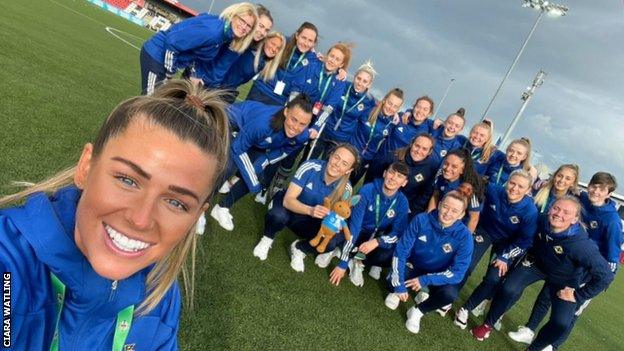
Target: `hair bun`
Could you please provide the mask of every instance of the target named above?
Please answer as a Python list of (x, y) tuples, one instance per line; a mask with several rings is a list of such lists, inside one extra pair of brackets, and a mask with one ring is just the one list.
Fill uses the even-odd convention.
[(196, 95), (188, 94), (187, 94), (185, 98), (185, 102), (199, 109), (203, 110), (205, 107), (204, 103), (200, 97)]
[(460, 184), (460, 185), (457, 189), (458, 192), (463, 196), (467, 198), (470, 198), (473, 194), (474, 190), (472, 185), (471, 184), (467, 182), (464, 182)]
[(465, 108), (461, 107), (457, 110), (456, 114), (462, 117), (466, 116), (465, 115)]

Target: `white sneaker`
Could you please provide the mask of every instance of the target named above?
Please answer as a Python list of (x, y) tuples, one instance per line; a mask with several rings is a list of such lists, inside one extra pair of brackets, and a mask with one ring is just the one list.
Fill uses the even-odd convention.
[(494, 325), (493, 327), (496, 331), (500, 331), (502, 328), (502, 319), (503, 317), (501, 316)]
[(297, 272), (304, 272), (304, 259), (306, 255), (304, 252), (296, 248), (296, 244), (300, 241), (296, 240), (291, 244), (290, 248), (291, 254), (291, 262), (290, 264), (291, 268)]
[(547, 346), (543, 349), (541, 350), (544, 351), (552, 351), (554, 350), (552, 346), (553, 345), (549, 345)]
[(411, 332), (415, 334), (419, 333), (421, 317), (422, 318), (423, 317), (423, 313), (417, 308), (416, 307), (412, 307), (407, 313), (408, 318), (405, 324), (406, 328)]
[(331, 261), (335, 254), (335, 250), (321, 254), (317, 255), (315, 262), (316, 265), (321, 268), (325, 268), (328, 267), (331, 262)]
[(453, 304), (448, 304), (436, 310), (437, 313), (443, 317), (445, 317), (449, 310), (451, 309), (452, 305)]
[(267, 200), (267, 192), (265, 191), (261, 191), (256, 194), (255, 199), (254, 197), (255, 202), (265, 205)]
[(228, 231), (232, 231), (234, 229), (233, 218), (228, 208), (221, 207), (217, 204), (215, 204), (210, 214), (219, 224), (222, 228)]
[(389, 293), (386, 297), (384, 302), (385, 306), (392, 310), (394, 310), (399, 306), (400, 300), (398, 294), (394, 293)]
[(350, 273), (349, 274), (349, 278), (352, 283), (356, 286), (361, 287), (364, 285), (364, 281), (363, 274), (364, 266), (362, 262), (358, 260), (352, 260), (354, 259), (348, 261)]
[(228, 194), (231, 189), (230, 184), (228, 180), (226, 180), (219, 189), (218, 192), (221, 194)]
[(533, 340), (535, 335), (534, 331), (527, 327), (523, 326), (519, 326), (518, 330), (515, 332), (509, 332), (508, 335), (512, 340), (529, 345), (530, 344), (531, 344)]
[(368, 274), (369, 274), (370, 277), (376, 280), (378, 280), (381, 278), (382, 268), (378, 266), (371, 266)]
[(202, 213), (199, 217), (197, 222), (195, 232), (199, 235), (203, 235), (205, 232), (206, 223), (207, 223), (205, 216), (205, 213)]
[(429, 294), (428, 292), (422, 290), (417, 293), (417, 294), (414, 298), (414, 300), (417, 305), (420, 304), (428, 299), (430, 295)]
[(262, 236), (258, 244), (254, 247), (253, 252), (253, 256), (257, 257), (258, 258), (262, 261), (266, 260), (268, 255), (268, 253), (272, 246), (273, 241), (274, 240), (266, 236)]
[(485, 314), (485, 312), (488, 307), (490, 303), (490, 300), (486, 299), (485, 299), (478, 305), (473, 309), (471, 311), (472, 315), (476, 317), (478, 317)]
[(454, 324), (461, 328), (462, 330), (466, 329), (467, 326), (468, 316), (469, 313), (467, 309), (463, 307), (461, 307), (457, 312), (454, 320)]

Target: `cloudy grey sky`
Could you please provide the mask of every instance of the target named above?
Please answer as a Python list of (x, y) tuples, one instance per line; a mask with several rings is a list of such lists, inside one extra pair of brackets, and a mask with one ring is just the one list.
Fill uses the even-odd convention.
[[(274, 29), (289, 35), (305, 20), (316, 24), (320, 31), (319, 50), (324, 51), (336, 41), (346, 41), (356, 43), (351, 72), (367, 59), (371, 58), (379, 74), (373, 85), (377, 96), (396, 86), (405, 90), (408, 97), (405, 104), (411, 104), (416, 97), (426, 94), (439, 102), (451, 78), (456, 80), (438, 115), (444, 117), (459, 107), (466, 107), (468, 124), (463, 133), (468, 133), (470, 126), (478, 121), (538, 15), (536, 11), (521, 7), (522, 1), (501, 0), (391, 1), (351, 0), (335, 1), (261, 0), (272, 12), (276, 22)], [(581, 166), (581, 179), (587, 182), (594, 172), (601, 170), (612, 172), (624, 185), (624, 44), (624, 0), (602, 0), (598, 1), (562, 0), (571, 9), (566, 16), (559, 18), (544, 17), (515, 68), (488, 114), (494, 121), (498, 133), (505, 129), (521, 105), (520, 97), (541, 67), (548, 73), (543, 85), (537, 91), (511, 137), (530, 136), (538, 159), (553, 169), (562, 163), (576, 162)], [(208, 11), (210, 0), (182, 0), (184, 4), (200, 11)], [(215, 1), (212, 12), (218, 12), (235, 1)]]

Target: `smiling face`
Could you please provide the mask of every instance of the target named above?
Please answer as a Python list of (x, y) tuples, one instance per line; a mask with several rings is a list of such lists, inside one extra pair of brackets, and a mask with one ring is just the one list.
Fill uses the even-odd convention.
[(453, 197), (447, 196), (440, 202), (438, 210), (438, 218), (443, 227), (448, 227), (454, 224), (455, 222), (463, 217), (465, 212), (465, 204), (461, 201)]
[(418, 162), (423, 160), (428, 157), (431, 153), (433, 148), (433, 144), (432, 140), (424, 136), (420, 136), (415, 139), (410, 148), (410, 155), (413, 161)]
[(392, 116), (396, 114), (399, 110), (404, 100), (392, 94), (391, 93), (388, 97), (383, 100), (382, 111), (385, 116)]
[(432, 112), (432, 107), (429, 101), (422, 99), (415, 103), (417, 104), (413, 107), (412, 116), (415, 122), (419, 124), (426, 120), (431, 114)]
[(590, 202), (595, 206), (601, 206), (605, 204), (607, 200), (612, 194), (609, 190), (608, 185), (604, 184), (588, 184), (587, 191)]
[(284, 108), (284, 113), (285, 117), (284, 122), (284, 132), (288, 138), (293, 138), (297, 136), (302, 133), (309, 124), (312, 117), (312, 113), (307, 113), (300, 107), (296, 105), (290, 108)]
[(489, 139), (490, 135), (490, 131), (485, 127), (481, 125), (477, 125), (472, 128), (469, 138), (469, 141), (472, 146), (476, 148), (482, 148), (487, 140)]
[(449, 154), (444, 160), (442, 168), (442, 174), (445, 179), (450, 182), (456, 181), (460, 178), (463, 173), (465, 166), (465, 162), (461, 158), (453, 154)]
[(514, 203), (518, 202), (523, 199), (525, 195), (529, 192), (531, 185), (528, 179), (518, 175), (515, 175), (510, 178), (506, 184), (506, 191), (509, 202)]
[(513, 143), (508, 146), (506, 153), (506, 158), (509, 165), (513, 166), (517, 166), (523, 161), (527, 159), (528, 153), (528, 149), (524, 145), (517, 143)]
[(216, 159), (191, 142), (181, 140), (175, 135), (162, 127), (148, 123), (145, 118), (135, 118), (123, 133), (109, 140), (97, 158), (92, 157), (92, 144), (85, 146), (77, 168), (75, 182), (83, 191), (76, 212), (75, 240), (78, 247), (88, 260), (96, 272), (103, 277), (114, 280), (123, 279), (160, 260), (184, 239), (202, 211), (206, 209), (205, 203), (213, 186)]
[(398, 172), (392, 168), (390, 168), (383, 172), (383, 178), (384, 180), (383, 185), (384, 189), (390, 193), (394, 194), (398, 189), (406, 185), (408, 180), (406, 175)]
[(255, 22), (254, 17), (250, 14), (244, 14), (240, 15), (237, 15), (233, 17), (232, 24), (232, 29), (236, 38), (242, 38), (246, 36), (253, 29)]
[(464, 119), (457, 115), (452, 115), (447, 118), (444, 124), (444, 138), (452, 138), (459, 134), (462, 130), (464, 126)]
[(554, 175), (553, 189), (560, 194), (564, 194), (568, 192), (572, 186), (576, 183), (577, 175), (575, 171), (570, 168), (564, 167), (558, 172)]
[(282, 39), (279, 37), (272, 37), (268, 39), (267, 39), (264, 45), (263, 50), (265, 56), (270, 59), (275, 57), (281, 48), (283, 44)]
[(368, 72), (364, 71), (360, 71), (355, 75), (353, 83), (354, 88), (357, 93), (361, 93), (369, 89), (372, 84), (372, 77)]
[(265, 15), (261, 15), (258, 20), (258, 25), (254, 33), (253, 39), (255, 42), (259, 42), (263, 40), (268, 34), (271, 30), (273, 23), (270, 19), (270, 18)]
[(329, 72), (334, 72), (344, 66), (344, 62), (345, 56), (343, 52), (333, 47), (328, 53), (325, 59), (325, 70)]
[(566, 199), (562, 199), (556, 201), (549, 210), (548, 215), (550, 226), (553, 232), (558, 233), (566, 230), (578, 221), (578, 209), (573, 201)]
[(348, 174), (352, 171), (355, 161), (355, 156), (347, 149), (342, 147), (336, 149), (329, 157), (325, 173), (330, 179), (334, 180), (344, 175)]
[(310, 50), (315, 47), (317, 37), (317, 33), (312, 29), (304, 28), (301, 32), (295, 35), (297, 49), (302, 53), (308, 52)]

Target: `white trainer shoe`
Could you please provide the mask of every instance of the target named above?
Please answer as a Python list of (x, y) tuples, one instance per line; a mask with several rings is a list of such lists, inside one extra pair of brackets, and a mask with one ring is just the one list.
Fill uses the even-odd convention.
[(233, 217), (230, 213), (229, 208), (221, 207), (217, 204), (215, 204), (210, 214), (219, 224), (222, 228), (228, 231), (232, 231), (234, 228)]
[(494, 325), (493, 327), (496, 331), (500, 331), (502, 328), (502, 320), (503, 316), (501, 316)]
[(317, 255), (315, 262), (316, 265), (321, 268), (327, 268), (331, 262), (331, 261), (335, 254), (336, 248), (335, 250), (321, 254)]
[(349, 278), (352, 283), (356, 286), (361, 287), (364, 285), (364, 281), (363, 274), (364, 266), (362, 262), (358, 260), (353, 260), (353, 259), (348, 262), (350, 272), (349, 273)]
[(371, 266), (368, 274), (369, 274), (370, 277), (376, 280), (378, 280), (381, 278), (382, 268), (378, 266)]
[(476, 317), (478, 317), (485, 314), (487, 308), (489, 307), (490, 301), (489, 299), (485, 299), (478, 305), (473, 309), (471, 311), (472, 315)]
[(525, 326), (519, 326), (518, 330), (515, 332), (509, 332), (508, 335), (512, 340), (529, 345), (531, 344), (533, 340), (535, 335), (534, 331), (529, 328)]
[(296, 248), (296, 244), (300, 241), (296, 240), (291, 244), (290, 248), (291, 254), (291, 260), (290, 264), (291, 268), (297, 272), (304, 272), (305, 265), (304, 264), (304, 259), (306, 255), (304, 252)]
[(420, 325), (421, 318), (423, 317), (423, 313), (417, 308), (416, 307), (412, 307), (407, 313), (408, 318), (405, 324), (406, 328), (411, 332), (415, 334), (419, 333)]
[(452, 304), (448, 304), (436, 310), (436, 311), (440, 316), (445, 317), (447, 313), (448, 313), (452, 306)]
[(228, 194), (231, 189), (230, 184), (228, 180), (226, 180), (219, 189), (218, 192), (221, 194)]
[(396, 310), (399, 305), (400, 301), (398, 294), (394, 293), (389, 293), (386, 297), (384, 303), (386, 307), (392, 310)]
[(195, 232), (199, 235), (203, 235), (205, 232), (206, 223), (207, 223), (205, 216), (205, 213), (202, 213), (199, 217), (197, 222)]
[(272, 246), (272, 244), (274, 240), (266, 236), (262, 236), (258, 244), (254, 247), (253, 252), (253, 256), (257, 257), (258, 258), (262, 261), (266, 260), (268, 256), (268, 253)]
[(417, 294), (414, 298), (416, 305), (420, 304), (428, 299), (429, 297), (430, 296), (428, 292), (422, 290), (417, 293)]
[(267, 191), (261, 191), (257, 193), (254, 199), (255, 202), (265, 205), (267, 200)]
[(469, 313), (467, 309), (463, 307), (461, 307), (456, 313), (454, 321), (455, 326), (456, 325), (463, 330), (466, 329), (468, 320), (468, 315)]
[(553, 345), (549, 345), (547, 346), (543, 349), (541, 350), (544, 351), (552, 351), (555, 349), (551, 346)]

